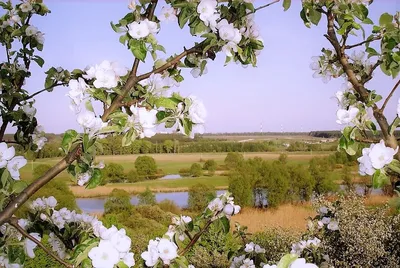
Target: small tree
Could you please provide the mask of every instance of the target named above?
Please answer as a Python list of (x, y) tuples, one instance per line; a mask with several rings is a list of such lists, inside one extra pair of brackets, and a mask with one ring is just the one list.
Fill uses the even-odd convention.
[(355, 188), (353, 183), (350, 169), (348, 165), (344, 165), (342, 169), (342, 173), (341, 175), (343, 183), (348, 191), (353, 191)]
[(105, 214), (118, 213), (125, 211), (130, 211), (132, 207), (131, 203), (130, 202), (130, 197), (129, 193), (123, 190), (119, 189), (113, 189), (113, 190), (107, 199), (104, 205), (104, 212)]
[(170, 153), (173, 152), (174, 146), (174, 142), (171, 140), (165, 140), (163, 144), (163, 148), (166, 153)]
[(111, 164), (107, 164), (105, 168), (103, 170), (103, 184), (105, 184), (108, 182), (116, 183), (119, 182), (123, 182), (125, 179), (124, 169), (122, 165), (115, 163), (109, 163)]
[(139, 176), (137, 171), (133, 169), (131, 170), (126, 174), (126, 178), (128, 182), (133, 183), (141, 181), (141, 178)]
[(190, 210), (199, 211), (205, 208), (207, 205), (209, 201), (216, 197), (215, 189), (213, 187), (203, 184), (199, 183), (189, 188), (188, 207)]
[(283, 164), (287, 164), (288, 155), (286, 154), (280, 154), (279, 159), (278, 157), (278, 161), (282, 163)]
[(154, 194), (147, 186), (145, 191), (138, 194), (139, 204), (140, 205), (155, 205), (156, 203), (156, 199)]
[(217, 162), (215, 160), (211, 159), (212, 160), (208, 160), (204, 163), (203, 168), (203, 169), (208, 171), (208, 175), (212, 176), (214, 175), (217, 168)]
[(238, 166), (238, 164), (244, 160), (244, 159), (243, 155), (236, 152), (229, 152), (226, 157), (224, 161), (225, 164), (228, 169), (233, 169)]
[(199, 177), (203, 175), (203, 171), (201, 165), (198, 163), (193, 163), (191, 166), (190, 171), (190, 175), (194, 177)]
[(140, 156), (136, 159), (135, 163), (135, 167), (137, 172), (139, 176), (148, 179), (154, 179), (157, 172), (157, 166), (155, 161), (153, 157), (147, 156)]

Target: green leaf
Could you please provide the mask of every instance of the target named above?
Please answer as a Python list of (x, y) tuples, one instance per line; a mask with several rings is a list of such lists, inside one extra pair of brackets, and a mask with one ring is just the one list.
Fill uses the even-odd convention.
[(14, 181), (14, 183), (12, 185), (12, 191), (17, 194), (21, 193), (28, 185), (28, 183), (24, 181), (18, 180), (20, 181)]
[(167, 109), (176, 109), (177, 105), (180, 102), (177, 102), (170, 98), (161, 97), (155, 100), (155, 104), (158, 108), (163, 107)]
[(348, 154), (352, 156), (356, 154), (358, 149), (358, 145), (359, 145), (357, 142), (353, 141), (349, 141), (346, 148), (345, 149), (347, 154)]
[(25, 253), (23, 246), (15, 245), (9, 245), (7, 249), (9, 262), (11, 263), (24, 264), (26, 256)]
[(310, 20), (314, 25), (318, 25), (319, 22), (322, 16), (323, 15), (319, 12), (313, 9), (311, 9), (309, 15)]
[(192, 131), (192, 127), (193, 123), (187, 118), (186, 117), (183, 121), (183, 123), (184, 131), (186, 135), (190, 135), (191, 131)]
[(400, 174), (400, 162), (398, 160), (394, 159), (387, 167), (393, 171), (399, 174)]
[(8, 169), (4, 169), (1, 177), (1, 181), (3, 188), (6, 186), (8, 179), (9, 178), (11, 177), (9, 172)]
[(379, 21), (379, 25), (383, 27), (388, 26), (386, 25), (392, 24), (393, 18), (393, 16), (388, 13), (385, 13), (381, 15)]
[(73, 263), (75, 267), (79, 267), (79, 266), (87, 257), (90, 250), (98, 245), (99, 241), (98, 243), (97, 239), (89, 239), (91, 240), (87, 240), (77, 246), (74, 251), (72, 258), (74, 261)]
[(64, 135), (61, 145), (62, 149), (67, 153), (70, 149), (73, 143), (77, 138), (78, 137), (78, 133), (74, 130), (67, 130)]
[(135, 57), (143, 62), (144, 62), (147, 54), (147, 49), (144, 40), (130, 39), (129, 42), (129, 47), (131, 51)]
[(298, 259), (298, 256), (295, 254), (287, 254), (282, 257), (277, 265), (277, 268), (288, 268), (291, 263), (297, 259)]
[(122, 261), (121, 261), (117, 263), (117, 267), (120, 268), (130, 268)]
[(223, 216), (225, 217), (220, 218), (219, 220), (220, 224), (221, 222), (222, 228), (225, 234), (229, 233), (230, 227), (230, 223), (227, 217)]
[(178, 16), (178, 22), (181, 29), (183, 28), (188, 21), (191, 15), (189, 11), (189, 8), (182, 8)]
[(86, 258), (81, 262), (81, 266), (79, 267), (84, 268), (92, 268), (93, 266), (91, 260), (89, 258)]
[(395, 130), (400, 124), (400, 118), (398, 117), (396, 117), (392, 123), (389, 128), (389, 131), (390, 135), (394, 135), (393, 134)]
[(370, 47), (369, 46), (366, 50), (367, 53), (369, 54), (368, 57), (369, 58), (373, 56), (378, 56), (380, 55), (374, 48)]
[(125, 32), (125, 30), (121, 28), (116, 26), (113, 22), (110, 22), (110, 24), (112, 28), (116, 33), (120, 33)]
[(127, 133), (126, 132), (122, 139), (122, 145), (123, 147), (130, 146), (135, 137), (133, 136), (134, 132), (134, 129), (130, 129)]
[(389, 180), (387, 176), (384, 172), (379, 169), (373, 174), (372, 180), (373, 188), (378, 189), (376, 188), (381, 188), (383, 186), (388, 183)]
[(89, 136), (86, 132), (83, 136), (83, 148), (84, 152), (87, 152), (89, 148), (89, 144), (90, 140)]
[(93, 112), (94, 114), (94, 110), (92, 104), (90, 100), (89, 100), (85, 102), (85, 108), (89, 111)]
[(92, 177), (90, 179), (87, 185), (86, 184), (86, 189), (92, 189), (96, 187), (101, 183), (102, 179), (102, 174), (100, 170), (101, 169), (94, 168), (96, 169), (93, 169)]
[(44, 63), (45, 63), (44, 59), (38, 56), (34, 56), (32, 59), (41, 67), (43, 67)]
[(286, 11), (290, 8), (291, 4), (291, 0), (284, 0), (283, 3), (283, 7), (285, 12)]

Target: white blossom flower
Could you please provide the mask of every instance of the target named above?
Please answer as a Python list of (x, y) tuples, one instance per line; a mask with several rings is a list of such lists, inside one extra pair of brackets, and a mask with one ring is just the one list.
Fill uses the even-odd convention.
[(218, 11), (216, 9), (217, 5), (217, 1), (215, 0), (201, 0), (197, 7), (197, 11), (199, 14), (200, 19), (204, 22), (206, 21)]
[(82, 78), (78, 78), (78, 80), (72, 79), (69, 82), (69, 86), (70, 90), (67, 95), (68, 96), (70, 97), (75, 105), (80, 105), (84, 98), (85, 93), (86, 91), (89, 87), (86, 83)]
[(118, 230), (113, 224), (110, 228), (103, 230), (100, 234), (101, 239), (106, 240), (110, 240), (118, 231)]
[(136, 0), (131, 0), (128, 6), (129, 9), (134, 11), (135, 9), (136, 11)]
[(24, 104), (22, 107), (22, 109), (27, 116), (31, 119), (35, 116), (36, 112), (36, 108), (33, 107), (32, 104)]
[(344, 109), (339, 109), (336, 114), (337, 114), (337, 118), (336, 122), (339, 124), (346, 124), (350, 123), (353, 119), (355, 119), (359, 112), (359, 109), (355, 107), (351, 107), (348, 110)]
[(300, 255), (302, 252), (307, 246), (306, 241), (303, 240), (297, 243), (292, 244), (291, 254), (295, 254)]
[(31, 2), (24, 2), (26, 3), (22, 3), (19, 7), (21, 11), (25, 13), (30, 12), (33, 8), (31, 4), (29, 3)]
[(316, 238), (307, 240), (307, 247), (314, 246), (314, 247), (318, 247), (320, 245), (321, 241), (321, 240), (315, 237)]
[(14, 147), (10, 147), (8, 148), (7, 144), (5, 142), (1, 142), (0, 145), (0, 168), (4, 168), (7, 164), (8, 161), (12, 159), (15, 155), (15, 149)]
[(265, 249), (260, 247), (259, 245), (255, 245), (254, 250), (256, 253), (264, 253), (267, 251)]
[(57, 252), (57, 255), (62, 259), (64, 259), (66, 256), (66, 248), (63, 242), (52, 232), (49, 235), (48, 243), (52, 246), (52, 250), (55, 252)]
[[(36, 248), (37, 244), (33, 241), (27, 238), (26, 237), (24, 244), (24, 248), (26, 253), (30, 258), (34, 258), (35, 256), (34, 249)], [(41, 238), (39, 233), (30, 233), (30, 235), (36, 239), (36, 240), (41, 241)]]
[[(144, 107), (131, 106), (130, 109), (133, 115), (129, 118), (129, 119), (133, 125), (134, 123), (137, 128), (136, 128), (138, 131), (141, 138), (154, 136), (156, 133), (154, 129), (156, 126), (157, 120), (156, 113), (157, 115), (157, 110), (153, 110), (155, 109), (149, 111)], [(139, 124), (139, 126), (136, 125)]]
[(84, 129), (89, 131), (89, 133), (93, 135), (95, 133), (99, 131), (104, 125), (101, 119), (101, 118), (95, 116), (95, 114), (93, 112), (85, 110), (86, 111), (83, 111), (78, 114), (77, 121)]
[(363, 148), (362, 151), (362, 156), (357, 159), (360, 164), (359, 167), (359, 174), (364, 176), (368, 174), (368, 175), (372, 175), (375, 173), (375, 169), (373, 168), (371, 160), (369, 156), (369, 154), (371, 150), (370, 148)]
[(150, 240), (149, 243), (147, 251), (143, 252), (141, 255), (141, 256), (145, 261), (146, 266), (151, 267), (153, 267), (157, 262), (159, 258), (159, 253), (157, 248), (158, 242), (157, 240)]
[(125, 229), (120, 229), (112, 236), (110, 240), (112, 244), (120, 253), (124, 253), (129, 251), (131, 244), (131, 240), (126, 234), (126, 233)]
[(78, 178), (77, 183), (80, 187), (81, 186), (85, 185), (90, 179), (91, 178), (91, 174), (88, 172), (84, 172), (86, 173), (81, 173), (77, 175), (77, 180)]
[(256, 245), (252, 242), (251, 242), (247, 244), (246, 243), (244, 251), (248, 253), (253, 252), (254, 250), (254, 246)]
[(318, 266), (314, 264), (310, 263), (306, 263), (306, 260), (303, 258), (299, 258), (297, 259), (289, 265), (289, 268), (318, 268)]
[(207, 112), (205, 107), (202, 101), (198, 99), (194, 96), (190, 96), (188, 97), (191, 101), (191, 104), (189, 108), (189, 116), (188, 116), (191, 121), (196, 124), (203, 124), (205, 123), (205, 119), (207, 115)]
[(44, 44), (45, 39), (44, 37), (44, 33), (43, 33), (39, 31), (35, 36), (36, 39), (39, 44)]
[(19, 170), (21, 168), (27, 164), (27, 160), (22, 156), (16, 156), (10, 160), (7, 164), (7, 168), (10, 173), (11, 177), (15, 180), (19, 180), (20, 179), (20, 175)]
[(211, 211), (215, 212), (219, 212), (220, 211), (224, 208), (224, 204), (222, 200), (219, 198), (215, 198), (215, 199), (211, 201), (208, 205), (208, 207)]
[(52, 196), (45, 198), (44, 201), (47, 206), (51, 208), (55, 208), (57, 204), (57, 200)]
[(231, 41), (230, 41), (222, 47), (222, 51), (226, 54), (227, 57), (233, 57), (233, 55), (232, 51), (236, 53), (238, 51), (237, 48), (238, 48), (237, 44)]
[(128, 253), (126, 253), (122, 259), (123, 263), (129, 267), (133, 267), (135, 265), (134, 254), (135, 253), (130, 252)]
[(172, 260), (178, 256), (177, 253), (177, 246), (172, 242), (167, 239), (163, 239), (165, 238), (161, 239), (160, 240), (157, 246), (157, 248), (159, 253), (159, 257), (161, 258), (164, 263), (169, 265), (171, 260)]
[(38, 32), (38, 28), (34, 26), (31, 25), (27, 27), (25, 31), (26, 35), (29, 36), (33, 36), (37, 34)]
[(254, 264), (253, 260), (252, 260), (248, 258), (246, 258), (243, 262), (243, 264), (239, 267), (242, 268), (256, 268), (256, 266)]
[(234, 44), (238, 44), (241, 40), (242, 36), (239, 30), (240, 29), (235, 28), (232, 23), (228, 23), (228, 22), (225, 18), (218, 23), (217, 27), (219, 31), (219, 34), (222, 40), (229, 42), (233, 42)]
[(120, 259), (119, 256), (119, 252), (115, 249), (110, 241), (102, 240), (101, 240), (98, 247), (94, 247), (89, 251), (88, 256), (92, 261), (92, 263), (93, 267), (98, 268), (112, 268), (118, 263)]
[(261, 267), (264, 268), (277, 268), (277, 265), (271, 265), (265, 264)]
[(164, 7), (166, 6), (162, 7), (159, 18), (160, 21), (173, 22), (177, 21), (177, 18), (175, 9), (172, 7)]
[(135, 21), (129, 24), (128, 25), (128, 32), (131, 37), (135, 39), (139, 39), (147, 37), (150, 33), (150, 31), (147, 24), (142, 22), (143, 21), (137, 22)]
[(370, 147), (369, 157), (371, 161), (372, 166), (376, 169), (380, 169), (387, 165), (391, 163), (393, 159), (393, 156), (397, 153), (398, 149), (399, 148), (394, 149), (390, 147), (386, 147), (385, 143), (382, 139), (379, 144), (374, 144), (376, 145)]
[(330, 223), (331, 219), (332, 218), (327, 217), (323, 217), (321, 220), (322, 223), (325, 224), (325, 225)]
[(319, 208), (319, 213), (323, 214), (327, 214), (328, 212), (328, 208), (324, 206), (323, 206)]
[(331, 221), (327, 226), (328, 229), (334, 231), (339, 230), (339, 226), (337, 221)]
[(120, 66), (117, 62), (112, 62), (105, 60), (97, 65), (93, 66), (89, 66), (85, 68), (86, 74), (82, 76), (86, 79), (91, 79), (95, 78), (93, 85), (97, 88), (105, 88), (109, 89), (113, 88), (117, 86), (121, 76), (125, 76), (128, 71), (125, 67)]

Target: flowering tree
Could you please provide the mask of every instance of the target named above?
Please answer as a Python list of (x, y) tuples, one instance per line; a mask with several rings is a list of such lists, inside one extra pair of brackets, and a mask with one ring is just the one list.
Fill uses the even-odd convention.
[[(18, 219), (14, 214), (33, 194), (64, 170), (68, 171), (78, 185), (93, 188), (102, 182), (100, 169), (105, 165), (95, 163), (95, 156), (102, 149), (99, 140), (109, 135), (123, 135), (122, 145), (128, 146), (137, 138), (154, 136), (156, 126), (160, 124), (189, 136), (202, 132), (206, 111), (200, 100), (193, 96), (185, 97), (170, 91), (184, 80), (181, 70), (189, 67), (194, 78), (207, 74), (207, 62), (214, 59), (218, 53), (226, 55), (226, 63), (235, 62), (244, 65), (256, 66), (258, 54), (264, 47), (254, 20), (254, 13), (280, 0), (256, 7), (251, 0), (168, 0), (157, 15), (158, 0), (130, 1), (128, 14), (110, 26), (119, 35), (121, 44), (132, 52), (134, 59), (131, 69), (106, 60), (96, 65), (70, 71), (53, 67), (48, 70), (43, 89), (31, 95), (24, 88), (25, 79), (31, 76), (31, 62), (43, 67), (44, 61), (39, 55), (44, 43), (44, 34), (31, 24), (32, 16), (44, 16), (51, 11), (39, 0), (24, 1), (15, 5), (10, 1), (0, 1), (4, 14), (0, 19), (0, 41), (6, 52), (6, 60), (0, 64), (1, 109), (0, 148), (1, 191), (0, 196), (0, 265), (7, 267), (21, 267), (27, 257), (33, 258), (35, 246), (39, 246), (65, 267), (130, 267), (135, 265), (130, 248), (132, 242), (123, 229), (107, 228), (94, 217), (65, 209), (55, 210), (57, 201), (51, 197), (38, 199), (32, 202), (28, 219)], [(337, 114), (339, 124), (355, 124), (345, 128), (339, 145), (351, 155), (356, 152), (359, 141), (366, 141), (366, 129), (376, 133), (377, 129), (367, 113), (370, 108), (383, 134), (383, 141), (363, 150), (363, 155), (360, 159), (360, 173), (374, 175), (374, 186), (382, 186), (388, 175), (400, 171), (399, 153), (393, 132), (400, 122), (398, 117), (390, 126), (382, 112), (399, 83), (393, 89), (380, 109), (376, 104), (381, 98), (377, 93), (366, 88), (366, 83), (372, 79), (374, 71), (380, 66), (385, 74), (397, 77), (399, 70), (399, 15), (383, 14), (378, 26), (374, 26), (372, 35), (353, 45), (347, 44), (348, 36), (363, 29), (361, 25), (373, 23), (368, 17), (367, 1), (325, 0), (303, 0), (302, 18), (307, 26), (318, 23), (322, 15), (326, 15), (328, 23), (327, 37), (334, 49), (323, 49), (323, 55), (317, 58), (312, 66), (316, 76), (322, 76), (327, 81), (332, 77), (345, 76), (349, 82), (345, 91), (336, 93), (340, 107)], [(68, 130), (64, 135), (61, 148), (66, 155), (55, 166), (29, 185), (20, 179), (19, 169), (27, 164), (24, 157), (15, 155), (15, 149), (7, 144), (15, 143), (30, 151), (39, 151), (46, 141), (44, 131), (35, 118), (34, 97), (44, 92), (51, 92), (56, 86), (69, 86), (70, 109), (75, 113), (83, 132)], [(240, 210), (228, 193), (213, 200), (200, 216), (193, 219), (183, 216), (174, 218), (169, 230), (164, 237), (149, 241), (148, 250), (141, 255), (147, 266), (190, 267), (185, 255), (211, 224), (218, 224), (223, 231), (229, 232), (229, 217)], [(159, 57), (166, 50), (156, 39), (162, 24), (176, 21), (181, 28), (188, 27), (191, 34), (202, 40), (178, 53), (166, 58)], [(256, 264), (270, 268), (255, 256), (264, 250), (251, 243), (244, 248), (244, 254), (233, 260), (232, 267), (252, 267)], [(315, 267), (293, 253), (283, 257), (277, 267)], [(153, 59), (153, 69), (139, 74), (139, 63)], [(9, 124), (17, 128), (13, 140), (5, 140), (4, 135)], [(48, 235), (52, 249), (47, 249), (40, 241), (44, 234)], [(347, 56), (347, 51), (363, 46), (366, 50)], [(372, 64), (364, 59), (365, 55), (379, 58)], [(381, 52), (370, 45), (379, 39)], [(289, 0), (282, 1), (286, 11), (290, 6)]]

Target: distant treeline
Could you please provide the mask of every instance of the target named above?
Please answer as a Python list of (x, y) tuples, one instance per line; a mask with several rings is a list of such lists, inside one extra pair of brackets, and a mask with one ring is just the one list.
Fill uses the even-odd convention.
[[(340, 138), (342, 134), (341, 131), (311, 131), (313, 132), (309, 132), (309, 136), (317, 137), (322, 138)], [(400, 137), (400, 131), (394, 131), (394, 135), (397, 137)], [(368, 137), (373, 137), (372, 132), (366, 131)], [(378, 131), (378, 136), (381, 137), (382, 137), (381, 133), (382, 132)]]

